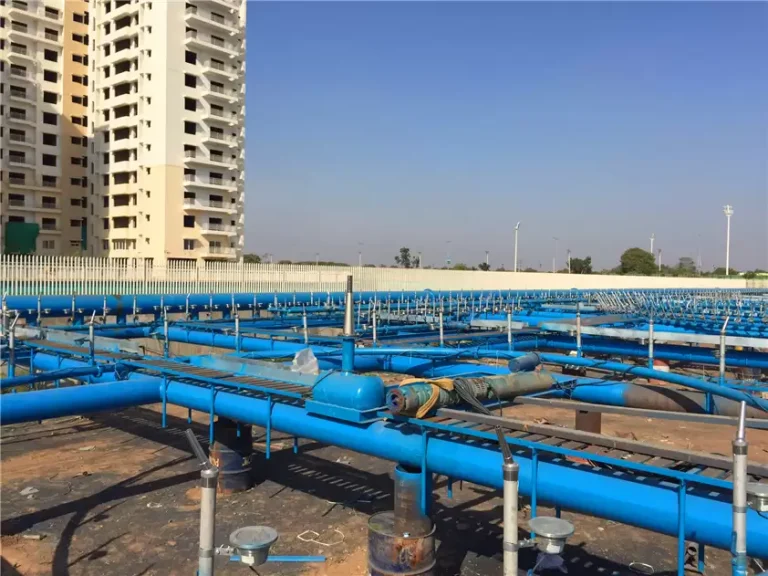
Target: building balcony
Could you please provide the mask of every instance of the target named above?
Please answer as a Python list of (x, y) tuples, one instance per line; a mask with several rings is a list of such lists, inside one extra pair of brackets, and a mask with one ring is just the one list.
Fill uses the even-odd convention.
[(236, 249), (234, 248), (222, 246), (212, 246), (203, 246), (201, 250), (203, 254), (203, 257), (226, 258), (236, 258)]
[(128, 82), (137, 82), (139, 79), (139, 72), (137, 68), (133, 70), (129, 70), (125, 72), (111, 74), (109, 78), (99, 78), (94, 87), (96, 89), (101, 89), (113, 86), (113, 85)]
[(196, 6), (187, 6), (185, 13), (186, 22), (190, 25), (198, 26), (204, 26), (232, 37), (240, 33), (240, 27), (236, 16), (232, 16), (228, 19), (213, 13), (201, 10)]
[(99, 41), (98, 46), (102, 46), (108, 43), (116, 42), (123, 39), (138, 35), (140, 26), (133, 23), (118, 29), (113, 25), (109, 34), (103, 35)]
[(8, 72), (10, 80), (22, 82), (28, 84), (35, 84), (35, 71), (30, 69), (22, 70), (13, 67), (9, 67)]
[(97, 124), (97, 128), (107, 128), (111, 130), (126, 127), (137, 127), (139, 123), (139, 115), (129, 115), (118, 118), (111, 118), (110, 120)]
[(58, 224), (40, 224), (39, 234), (56, 235), (61, 235), (62, 231)]
[(102, 106), (116, 107), (128, 104), (137, 104), (139, 99), (139, 91), (134, 91), (136, 92), (131, 92), (117, 96), (112, 96), (106, 100), (102, 100)]
[(184, 198), (184, 206), (185, 210), (206, 211), (233, 214), (237, 212), (237, 208), (234, 204), (230, 204), (224, 201), (215, 201), (198, 199)]
[(35, 167), (34, 158), (32, 154), (22, 156), (12, 155), (9, 154), (7, 157), (8, 165), (14, 167), (27, 168), (31, 169)]
[(36, 143), (35, 139), (30, 137), (27, 135), (20, 135), (12, 133), (9, 130), (8, 135), (8, 141), (11, 145), (16, 146), (25, 146), (36, 147)]
[(26, 90), (15, 90), (11, 89), (9, 93), (9, 100), (19, 102), (27, 105), (36, 106), (37, 104), (36, 92), (34, 88), (29, 88)]
[(28, 127), (35, 127), (36, 125), (35, 119), (33, 115), (29, 114), (21, 114), (13, 111), (9, 111), (6, 115), (6, 117), (10, 123), (22, 125)]
[(8, 6), (8, 14), (12, 19), (23, 18), (41, 20), (47, 24), (55, 23), (61, 25), (63, 21), (63, 11), (59, 10), (53, 10), (35, 2), (21, 2), (17, 0), (12, 0)]
[(220, 63), (209, 60), (202, 65), (202, 71), (205, 76), (225, 79), (231, 82), (239, 81), (240, 75), (240, 71), (234, 68), (230, 65)]
[(114, 9), (109, 13), (105, 15), (105, 18), (111, 20), (118, 20), (123, 17), (127, 15), (136, 13), (139, 9), (139, 2), (132, 1)]
[(219, 190), (227, 190), (236, 188), (236, 183), (227, 180), (223, 178), (214, 177), (210, 177), (206, 179), (187, 174), (184, 179), (185, 186), (188, 187), (211, 188)]
[(194, 165), (207, 166), (225, 169), (226, 170), (237, 170), (237, 163), (232, 161), (228, 161), (223, 158), (220, 160), (206, 156), (195, 152), (194, 155), (185, 155), (185, 165)]
[(203, 135), (203, 141), (212, 142), (219, 144), (224, 143), (230, 148), (234, 148), (238, 146), (239, 142), (237, 137), (232, 136), (229, 134), (224, 134), (216, 132), (210, 132), (207, 134)]
[(188, 30), (186, 33), (186, 38), (185, 42), (187, 46), (193, 47), (220, 54), (232, 59), (242, 53), (242, 48), (210, 35), (205, 35), (195, 30)]
[(240, 9), (241, 3), (236, 0), (210, 0), (211, 4), (217, 5), (222, 7), (226, 9), (231, 13), (236, 13)]
[(229, 104), (233, 104), (237, 103), (240, 97), (240, 92), (230, 88), (214, 85), (202, 86), (202, 93), (204, 98)]
[[(101, 152), (114, 152), (126, 149), (134, 149), (138, 148), (139, 139), (136, 137), (131, 137), (118, 140), (114, 140), (107, 142), (101, 144)], [(116, 163), (115, 167), (119, 167)]]
[(207, 123), (211, 123), (223, 126), (233, 127), (239, 124), (240, 120), (239, 115), (226, 111), (211, 110), (203, 113), (203, 118)]
[(47, 193), (60, 193), (61, 189), (54, 183), (49, 183), (41, 180), (39, 184), (32, 178), (26, 178), (8, 177), (7, 182), (9, 188), (17, 188), (22, 190), (39, 191), (43, 191)]
[(208, 223), (202, 223), (201, 226), (202, 233), (205, 235), (218, 235), (233, 236), (238, 233), (236, 226), (228, 225), (224, 224)]
[(25, 63), (29, 63), (33, 65), (37, 62), (36, 51), (25, 46), (21, 46), (11, 45), (8, 59), (10, 62)]

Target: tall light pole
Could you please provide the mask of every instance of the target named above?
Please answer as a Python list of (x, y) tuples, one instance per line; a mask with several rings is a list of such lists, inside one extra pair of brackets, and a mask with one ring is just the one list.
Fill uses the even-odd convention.
[(418, 268), (422, 268), (422, 251), (419, 251), (418, 254)]
[(567, 264), (568, 274), (571, 274), (571, 251), (569, 248), (567, 251)]
[(726, 272), (726, 276), (729, 276), (730, 262), (730, 225), (731, 217), (734, 211), (731, 205), (724, 205), (724, 213), (726, 217), (727, 222), (726, 233)]
[(559, 238), (555, 237), (553, 237), (555, 248), (552, 264), (552, 272), (556, 274), (556, 256), (558, 248), (558, 244)]
[(358, 254), (358, 267), (362, 267), (363, 264), (362, 259), (362, 248), (364, 244), (363, 242), (358, 242), (359, 249)]
[(520, 225), (518, 221), (514, 229), (515, 233), (514, 246), (514, 272), (518, 272), (518, 236)]
[(489, 267), (489, 251), (487, 250), (486, 249), (485, 254), (486, 255), (485, 262), (487, 267)]
[(661, 273), (662, 267), (662, 249), (658, 249), (658, 269), (659, 273)]
[(655, 235), (653, 232), (650, 237), (650, 253), (653, 254), (654, 252), (654, 245)]

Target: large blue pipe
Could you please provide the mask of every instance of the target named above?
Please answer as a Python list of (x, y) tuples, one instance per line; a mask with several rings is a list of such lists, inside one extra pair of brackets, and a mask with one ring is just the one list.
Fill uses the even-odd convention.
[(40, 382), (49, 382), (62, 379), (73, 378), (81, 379), (86, 376), (92, 376), (100, 377), (105, 374), (115, 372), (115, 365), (97, 365), (95, 366), (87, 366), (66, 368), (33, 374), (29, 374), (15, 377), (2, 379), (0, 382), (0, 388), (4, 389), (28, 385)]
[[(276, 430), (416, 467), (426, 461), (428, 469), (432, 472), (498, 489), (502, 487), (501, 454), (496, 450), (435, 437), (426, 442), (426, 459), (421, 435), (383, 421), (361, 425), (309, 415), (301, 407), (255, 399), (220, 390), (214, 398), (214, 411), (217, 415), (260, 426), (270, 425)], [(632, 481), (610, 472), (596, 472), (588, 468), (559, 463), (540, 457), (537, 468), (537, 493), (540, 500), (572, 510), (676, 536), (678, 527), (678, 495), (676, 489), (651, 481)], [(161, 379), (135, 374), (127, 382), (18, 394), (19, 400), (1, 406), (3, 422), (17, 422), (64, 415), (125, 406), (128, 394), (135, 394), (135, 404), (160, 400)], [(687, 493), (685, 513), (686, 539), (727, 549), (731, 541), (731, 507), (728, 490), (715, 497), (713, 488), (698, 489), (692, 486)], [(166, 399), (171, 403), (205, 412), (210, 411), (211, 393), (204, 388), (172, 381), (168, 383)], [(757, 557), (768, 557), (768, 521), (749, 509), (748, 514), (748, 554)], [(523, 455), (515, 455), (520, 467), (520, 492), (530, 496), (532, 477), (532, 461)], [(94, 388), (102, 390), (108, 395), (95, 401)], [(60, 410), (51, 409), (51, 397)], [(65, 393), (53, 396), (50, 392)]]
[(158, 402), (159, 398), (158, 380), (154, 378), (136, 378), (129, 381), (122, 381), (103, 384), (94, 384), (85, 386), (67, 387), (15, 394), (4, 394), (0, 403), (0, 421), (3, 425), (54, 418), (70, 415), (122, 409), (128, 407)]
[[(501, 374), (508, 373), (507, 368), (472, 364), (441, 364), (429, 359), (404, 356), (360, 356), (356, 355), (354, 359), (354, 370), (360, 372), (389, 371), (426, 377), (443, 377), (473, 374)], [(225, 334), (192, 330), (176, 327), (170, 327), (168, 333), (169, 340), (210, 347), (236, 349), (236, 340), (235, 336)], [(257, 338), (241, 337), (240, 347), (243, 352), (260, 352), (264, 353), (292, 355), (308, 347), (303, 343)], [(339, 369), (343, 367), (341, 357), (322, 357), (317, 360), (321, 369)], [(323, 346), (311, 346), (312, 350), (318, 354), (339, 352), (338, 348)]]
[[(664, 344), (654, 344), (654, 358), (698, 364), (719, 365), (719, 359), (716, 355), (717, 350), (713, 348)], [(638, 343), (606, 338), (594, 337), (582, 337), (582, 351), (598, 354), (648, 357), (648, 348)], [(515, 349), (530, 349), (535, 348), (563, 350), (577, 350), (575, 337), (547, 335), (541, 338), (533, 338), (515, 342)], [(756, 352), (728, 351), (726, 355), (726, 365), (733, 367), (750, 367), (768, 369), (768, 354)]]

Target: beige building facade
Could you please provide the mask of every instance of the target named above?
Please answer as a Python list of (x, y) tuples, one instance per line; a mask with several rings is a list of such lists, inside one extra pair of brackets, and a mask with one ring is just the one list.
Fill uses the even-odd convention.
[(25, 223), (39, 226), (34, 248), (36, 254), (85, 255), (125, 259), (204, 261), (237, 260), (242, 255), (244, 187), (245, 0), (172, 1), (158, 0), (47, 0), (43, 2), (0, 1), (0, 51), (2, 94), (0, 210), (4, 240), (10, 236), (16, 252), (23, 233), (5, 234)]

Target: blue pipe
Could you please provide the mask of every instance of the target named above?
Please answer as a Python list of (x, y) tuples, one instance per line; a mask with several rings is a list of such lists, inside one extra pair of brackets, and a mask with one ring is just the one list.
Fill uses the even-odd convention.
[[(213, 412), (224, 417), (272, 429), (416, 467), (426, 463), (431, 472), (499, 489), (502, 485), (500, 452), (477, 444), (470, 445), (438, 437), (431, 437), (425, 448), (421, 435), (384, 421), (363, 425), (333, 420), (308, 414), (300, 407), (246, 397), (220, 390), (213, 399)], [(676, 536), (678, 528), (678, 494), (676, 488), (650, 481), (629, 481), (608, 471), (596, 472), (582, 467), (566, 465), (540, 457), (537, 466), (537, 496), (540, 502), (549, 502), (572, 510)], [(134, 395), (133, 403), (157, 402), (161, 396), (162, 379), (133, 374), (127, 382), (18, 394), (11, 403), (2, 403), (0, 414), (5, 422), (17, 422), (96, 410), (124, 407), (128, 404), (128, 394)], [(686, 493), (685, 538), (727, 550), (731, 537), (731, 506), (727, 490), (715, 497), (711, 486), (700, 490), (693, 487)], [(171, 403), (204, 412), (211, 411), (211, 393), (206, 388), (169, 381), (165, 398)], [(749, 509), (748, 514), (748, 554), (757, 557), (768, 557), (768, 521)], [(523, 495), (530, 495), (533, 470), (530, 456), (520, 454), (515, 456), (520, 466), (520, 488)], [(107, 395), (95, 400), (94, 390)], [(51, 408), (50, 398), (56, 398), (56, 411)], [(66, 398), (50, 394), (67, 392)]]
[(157, 378), (137, 378), (131, 380), (84, 386), (67, 387), (15, 394), (4, 394), (0, 403), (0, 420), (5, 425), (54, 418), (76, 414), (82, 414), (121, 409), (133, 406), (158, 402), (160, 397)]
[(6, 378), (0, 381), (0, 389), (4, 389), (27, 385), (39, 382), (48, 382), (61, 379), (74, 378), (80, 378), (91, 375), (100, 377), (104, 374), (110, 373), (115, 371), (115, 365), (96, 365), (98, 366), (75, 367), (32, 374), (25, 375), (12, 378)]

